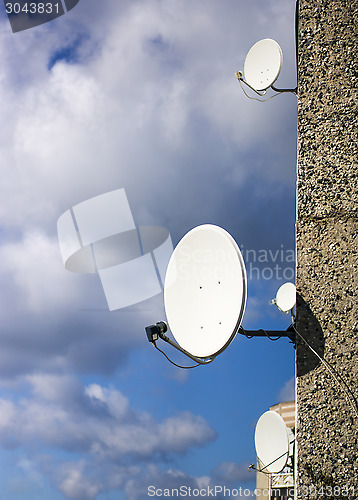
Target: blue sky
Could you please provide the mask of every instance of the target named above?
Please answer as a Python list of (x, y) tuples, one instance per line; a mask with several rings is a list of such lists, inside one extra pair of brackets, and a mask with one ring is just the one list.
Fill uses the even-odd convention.
[(293, 396), (294, 350), (286, 339), (274, 342), (264, 339), (237, 338), (211, 365), (187, 372), (171, 366), (146, 340), (144, 326), (165, 318), (161, 295), (124, 310), (108, 312), (98, 276), (71, 274), (63, 268), (55, 229), (58, 217), (75, 204), (113, 189), (124, 188), (137, 224), (165, 226), (170, 232), (174, 246), (188, 230), (202, 223), (218, 224), (231, 233), (243, 250), (249, 275), (247, 307), (243, 322), (245, 329), (285, 329), (291, 320), (269, 304), (281, 283), (292, 280), (295, 264), (291, 259), (295, 247), (296, 97), (287, 93), (263, 103), (247, 100), (233, 74), (243, 68), (245, 55), (254, 43), (263, 38), (275, 38), (283, 49), (284, 61), (277, 87), (295, 87), (294, 0), (126, 0), (121, 2), (84, 0), (58, 20), (14, 35), (5, 16), (1, 17), (0, 56), (1, 137), (0, 146), (2, 181), (0, 185), (1, 326), (0, 375), (0, 495), (9, 500), (47, 499), (104, 500), (144, 500), (149, 484), (163, 489), (185, 485), (195, 488), (223, 484), (230, 488), (255, 488), (255, 474), (246, 468), (255, 461), (253, 435), (256, 421), (269, 406)]

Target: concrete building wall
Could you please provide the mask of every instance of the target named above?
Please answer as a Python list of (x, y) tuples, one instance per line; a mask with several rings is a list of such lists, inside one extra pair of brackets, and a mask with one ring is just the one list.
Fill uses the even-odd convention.
[[(297, 407), (296, 440), (297, 451), (296, 490), (297, 498), (322, 498), (326, 499), (358, 498), (358, 418), (354, 409), (358, 399), (358, 202), (358, 0), (300, 0), (299, 16), (298, 133), (297, 231), (297, 329), (347, 382), (350, 392), (349, 397), (323, 364), (299, 338), (297, 348)], [(324, 496), (316, 496), (319, 490)]]

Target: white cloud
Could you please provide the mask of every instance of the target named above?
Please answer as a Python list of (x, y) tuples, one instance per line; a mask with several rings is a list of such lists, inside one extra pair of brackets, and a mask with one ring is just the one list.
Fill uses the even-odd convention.
[[(3, 105), (0, 123), (3, 133), (0, 139), (2, 182), (0, 186), (0, 225), (6, 230), (0, 251), (2, 265), (0, 295), (6, 307), (1, 310), (2, 319), (11, 331), (11, 341), (4, 337), (1, 370), (8, 374), (30, 370), (35, 365), (62, 368), (69, 363), (81, 371), (101, 361), (90, 349), (93, 345), (88, 339), (85, 348), (79, 338), (84, 330), (93, 330), (93, 319), (76, 320), (75, 332), (67, 333), (69, 328), (74, 329), (74, 318), (70, 311), (80, 308), (106, 307), (95, 277), (74, 275), (64, 272), (57, 249), (56, 222), (61, 213), (80, 201), (118, 187), (125, 187), (135, 216), (139, 223), (171, 224), (170, 230), (217, 216), (233, 186), (242, 183), (249, 172), (260, 170), (260, 175), (281, 176), (282, 164), (269, 170), (254, 162), (248, 167), (240, 157), (252, 139), (264, 130), (269, 142), (273, 127), (268, 125), (273, 119), (271, 104), (255, 107), (241, 95), (233, 74), (244, 55), (245, 36), (253, 35), (247, 19), (264, 20), (267, 13), (272, 17), (269, 30), (276, 30), (287, 44), (287, 21), (292, 6), (276, 7), (276, 2), (268, 2), (265, 8), (254, 2), (242, 12), (235, 2), (208, 2), (204, 11), (199, 3), (152, 0), (148, 2), (105, 3), (99, 15), (103, 24), (103, 31), (93, 22), (96, 4), (91, 2), (87, 10), (79, 6), (59, 22), (16, 35), (0, 35), (0, 49), (4, 62), (0, 90)], [(78, 63), (57, 62), (49, 72), (48, 64), (57, 49), (78, 43)], [(25, 330), (31, 331), (31, 350), (26, 359), (23, 346)], [(279, 118), (286, 109), (287, 95), (273, 107)], [(111, 356), (110, 350), (102, 340), (102, 353)], [(131, 347), (123, 340), (121, 344), (126, 353)], [(16, 232), (16, 239), (7, 239), (8, 232)], [(275, 126), (285, 128), (285, 124), (275, 120)], [(50, 337), (53, 345), (51, 357), (42, 355), (51, 351)], [(229, 206), (228, 217), (233, 217)]]
[[(3, 165), (2, 203), (0, 218), (3, 224), (38, 223), (50, 227), (62, 210), (77, 202), (115, 187), (127, 187), (145, 193), (156, 177), (166, 184), (187, 178), (187, 168), (215, 176), (214, 165), (186, 163), (193, 148), (208, 148), (202, 160), (210, 157), (220, 143), (231, 149), (233, 154), (247, 149), (259, 135), (269, 144), (271, 133), (277, 134), (277, 127), (285, 134), (284, 116), (291, 96), (284, 96), (275, 102), (257, 106), (243, 97), (233, 75), (245, 58), (242, 43), (249, 32), (247, 21), (250, 15), (227, 15), (233, 5), (209, 1), (203, 11), (201, 4), (152, 1), (144, 3), (134, 2), (124, 8), (111, 9), (112, 22), (91, 57), (79, 56), (79, 64), (56, 63), (49, 72), (47, 65), (56, 48), (76, 40), (75, 34), (70, 37), (67, 23), (57, 23), (58, 30), (33, 30), (23, 35), (26, 45), (21, 45), (20, 38), (2, 37), (3, 51), (15, 50), (17, 58), (7, 61), (6, 70), (15, 77), (20, 74), (20, 65), (34, 72), (14, 89), (12, 80), (4, 79), (0, 85), (1, 94), (7, 96), (0, 122), (8, 140), (1, 145), (7, 161)], [(291, 6), (277, 8), (271, 1), (266, 8), (275, 12), (272, 29), (286, 37), (287, 29), (283, 22), (290, 16)], [(241, 183), (247, 168), (233, 164), (223, 172), (228, 182), (233, 179)], [(180, 173), (168, 170), (176, 163), (179, 151), (183, 162)], [(210, 128), (218, 142), (208, 142), (204, 136)], [(253, 4), (251, 18), (255, 19), (263, 7)], [(84, 36), (80, 46), (91, 46), (93, 38)], [(270, 173), (281, 177), (281, 169), (276, 167)], [(88, 24), (86, 31), (94, 29)], [(276, 130), (271, 126), (274, 119)]]
[(295, 400), (295, 377), (293, 377), (285, 383), (285, 384), (280, 391), (279, 396), (279, 401), (282, 402), (287, 401), (291, 401)]
[[(201, 496), (213, 496), (216, 490), (216, 498), (220, 499), (227, 498), (230, 492), (235, 490), (244, 489), (243, 485), (247, 485), (248, 481), (255, 482), (255, 476), (252, 471), (248, 472), (246, 465), (234, 463), (222, 463), (216, 469), (206, 476), (197, 476), (189, 474), (174, 468), (170, 468), (163, 470), (154, 465), (148, 466), (143, 474), (139, 477), (130, 478), (125, 485), (125, 490), (129, 500), (140, 500), (148, 498), (148, 490), (152, 495), (155, 490), (160, 490), (161, 496), (170, 496), (171, 491), (174, 490), (173, 496), (177, 496), (176, 491), (180, 491), (180, 487), (189, 496), (190, 489), (193, 495), (195, 495), (194, 490), (204, 490), (206, 494)], [(232, 495), (237, 496), (236, 492)]]
[(66, 497), (76, 500), (90, 500), (94, 498), (101, 489), (102, 485), (95, 480), (83, 474), (84, 462), (80, 462), (76, 464), (65, 464), (61, 469), (60, 474), (62, 477), (58, 485), (60, 491), (64, 493)]
[(204, 419), (189, 412), (180, 413), (158, 422), (148, 414), (131, 409), (127, 398), (114, 388), (105, 388), (93, 383), (84, 389), (76, 378), (70, 376), (62, 377), (51, 375), (35, 375), (27, 378), (35, 396), (24, 398), (16, 404), (4, 399), (0, 400), (2, 411), (0, 426), (0, 442), (7, 444), (7, 435), (11, 434), (18, 446), (27, 446), (35, 443), (58, 448), (72, 452), (77, 451), (84, 451), (102, 459), (110, 458), (114, 460), (140, 458), (146, 460), (161, 456), (184, 453), (193, 446), (201, 446), (215, 439), (216, 434)]
[(212, 471), (213, 480), (219, 483), (228, 484), (232, 484), (238, 482), (246, 482), (254, 479), (253, 471), (248, 469), (249, 464), (240, 464), (233, 462), (226, 462), (222, 463)]
[(129, 410), (129, 403), (127, 398), (117, 391), (112, 390), (104, 388), (97, 384), (92, 384), (85, 389), (85, 394), (90, 398), (92, 403), (94, 404), (98, 403), (99, 404), (107, 405), (109, 411), (112, 416), (119, 419), (124, 417), (128, 414)]
[(148, 488), (151, 487), (151, 491), (156, 490), (162, 490), (162, 494), (165, 489), (180, 489), (182, 486), (193, 489), (206, 486), (210, 482), (209, 478), (192, 476), (174, 468), (170, 468), (165, 471), (154, 465), (152, 465), (147, 467), (145, 474), (142, 474), (141, 477), (135, 477), (126, 482), (125, 488), (126, 494), (129, 500), (139, 500), (148, 498)]
[[(0, 424), (0, 445), (6, 447), (21, 447), (24, 451), (24, 456), (18, 463), (19, 468), (34, 482), (43, 484), (43, 477), (48, 476), (66, 497), (77, 500), (92, 500), (100, 492), (124, 487), (145, 470), (150, 470), (150, 464), (164, 459), (168, 460), (185, 453), (193, 447), (206, 445), (216, 438), (216, 433), (202, 417), (196, 416), (189, 412), (179, 413), (159, 421), (144, 412), (131, 408), (128, 399), (116, 389), (103, 387), (98, 384), (91, 384), (84, 388), (75, 377), (37, 374), (26, 378), (33, 393), (17, 402), (12, 402), (3, 398), (0, 402), (1, 417)], [(73, 456), (74, 460), (45, 459), (40, 451), (45, 448), (55, 455), (66, 452), (68, 456)], [(86, 458), (76, 459), (81, 452), (85, 453)]]
[(23, 236), (4, 239), (0, 245), (0, 258), (2, 265), (0, 269), (1, 285), (0, 290), (1, 304), (0, 315), (2, 326), (0, 333), (2, 348), (0, 352), (0, 380), (8, 385), (6, 380), (15, 381), (16, 377), (42, 370), (56, 373), (67, 368), (83, 372), (95, 372), (109, 373), (125, 363), (128, 353), (139, 346), (145, 346), (144, 326), (150, 322), (152, 317), (162, 316), (161, 297), (156, 297), (146, 303), (146, 307), (141, 310), (141, 305), (119, 316), (109, 312), (98, 276), (77, 274), (66, 271), (63, 265), (56, 236), (48, 236), (43, 230), (26, 230)]
[(24, 233), (22, 240), (3, 243), (0, 247), (0, 258), (2, 265), (0, 273), (4, 279), (12, 280), (6, 294), (13, 292), (13, 306), (21, 304), (21, 309), (39, 313), (49, 309), (61, 309), (75, 301), (76, 291), (68, 275), (64, 272), (59, 251), (57, 238), (50, 238), (39, 230)]
[(28, 480), (40, 486), (44, 485), (43, 484), (43, 476), (38, 470), (35, 463), (23, 457), (18, 462), (18, 466), (24, 473)]
[(8, 445), (8, 434), (10, 429), (14, 426), (16, 414), (16, 408), (14, 404), (10, 401), (6, 400), (0, 400), (0, 435), (3, 441), (4, 446), (7, 447)]

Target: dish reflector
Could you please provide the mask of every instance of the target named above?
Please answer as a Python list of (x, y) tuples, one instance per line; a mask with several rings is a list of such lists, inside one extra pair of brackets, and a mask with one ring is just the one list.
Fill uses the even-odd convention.
[(282, 285), (277, 292), (275, 302), (277, 306), (282, 312), (286, 313), (290, 311), (294, 307), (296, 303), (296, 288), (294, 284), (289, 282)]
[(287, 464), (288, 459), (290, 455), (290, 448), (288, 430), (284, 421), (280, 415), (273, 411), (266, 411), (259, 419), (256, 426), (255, 435), (255, 442), (256, 452), (263, 469), (267, 470), (270, 473), (278, 473), (282, 471)]
[(281, 49), (278, 43), (271, 39), (263, 39), (252, 46), (247, 55), (245, 60), (244, 67), (245, 81), (253, 88), (258, 91), (262, 91), (268, 89), (277, 79), (280, 73), (283, 59)]
[(246, 300), (246, 271), (241, 251), (232, 236), (220, 227), (208, 224), (196, 227), (187, 233), (178, 244), (171, 257), (167, 270), (164, 289), (164, 301), (166, 314), (169, 326), (178, 344), (192, 355), (205, 358), (215, 356), (224, 350), (233, 339), (241, 323), (245, 308)]

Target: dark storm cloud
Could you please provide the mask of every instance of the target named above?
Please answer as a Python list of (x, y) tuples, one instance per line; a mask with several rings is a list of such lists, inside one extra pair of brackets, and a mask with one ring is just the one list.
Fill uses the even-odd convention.
[[(249, 102), (243, 95), (233, 74), (243, 66), (244, 57), (251, 45), (261, 38), (272, 37), (278, 40), (284, 50), (284, 65), (280, 85), (289, 86), (294, 78), (294, 2), (232, 0), (207, 2), (144, 0), (118, 2), (86, 0), (57, 21), (15, 36), (3, 29), (0, 42), (2, 60), (0, 84), (2, 106), (0, 147), (2, 156), (0, 194), (1, 324), (0, 379), (3, 389), (16, 386), (15, 393), (0, 398), (0, 444), (7, 449), (27, 449), (22, 471), (33, 470), (51, 479), (55, 488), (70, 499), (93, 500), (102, 492), (125, 491), (130, 500), (143, 499), (150, 480), (162, 485), (210, 485), (215, 480), (245, 480), (242, 466), (231, 463), (219, 467), (209, 476), (197, 477), (160, 464), (215, 440), (216, 432), (203, 417), (189, 412), (176, 412), (159, 419), (134, 408), (118, 388), (79, 382), (79, 376), (110, 375), (124, 367), (131, 354), (145, 343), (143, 326), (164, 315), (161, 297), (132, 312), (107, 313), (104, 294), (96, 277), (71, 274), (62, 267), (56, 234), (57, 218), (72, 206), (91, 197), (118, 188), (125, 188), (136, 223), (165, 226), (172, 234), (174, 244), (194, 225), (210, 222), (224, 226), (247, 249), (275, 248), (292, 245), (294, 212), (295, 126), (295, 97), (285, 94), (266, 103)], [(251, 306), (251, 316), (258, 316)]]

